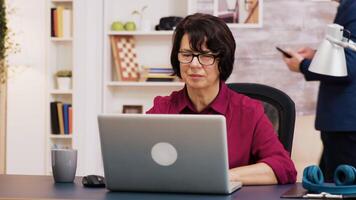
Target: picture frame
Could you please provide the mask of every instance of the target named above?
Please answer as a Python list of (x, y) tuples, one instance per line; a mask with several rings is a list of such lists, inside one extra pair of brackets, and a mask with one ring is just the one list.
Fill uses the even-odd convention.
[(263, 24), (263, 0), (188, 0), (188, 14), (193, 14), (197, 12), (202, 13), (210, 14), (218, 17), (224, 20), (230, 28), (262, 28)]
[(143, 106), (141, 105), (123, 105), (123, 108), (122, 113), (129, 114), (142, 114), (143, 112)]

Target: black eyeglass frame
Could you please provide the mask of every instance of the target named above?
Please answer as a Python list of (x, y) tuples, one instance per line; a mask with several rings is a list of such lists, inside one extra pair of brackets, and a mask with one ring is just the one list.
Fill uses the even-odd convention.
[[(178, 57), (177, 57), (179, 62), (182, 64), (187, 64), (191, 63), (194, 59), (196, 56), (197, 58), (199, 63), (204, 66), (209, 66), (214, 64), (217, 58), (219, 58), (219, 53), (199, 53), (197, 54), (183, 51), (179, 51), (178, 53)], [(208, 55), (213, 57), (214, 59), (212, 63), (210, 64), (203, 64), (200, 60), (199, 56), (201, 56), (202, 55)], [(181, 53), (191, 54), (192, 56), (191, 60), (188, 62), (182, 62), (179, 58), (179, 54), (183, 54)]]

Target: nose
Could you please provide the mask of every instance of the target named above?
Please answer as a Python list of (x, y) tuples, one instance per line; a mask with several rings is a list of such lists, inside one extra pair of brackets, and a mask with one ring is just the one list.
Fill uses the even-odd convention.
[(191, 63), (190, 64), (191, 67), (201, 67), (201, 65), (199, 61), (197, 56), (195, 57), (193, 57), (193, 59)]

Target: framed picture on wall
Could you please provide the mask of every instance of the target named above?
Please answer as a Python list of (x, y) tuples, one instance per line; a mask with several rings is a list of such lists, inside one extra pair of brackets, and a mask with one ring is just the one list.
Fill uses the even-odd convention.
[(230, 28), (262, 28), (263, 10), (263, 0), (189, 0), (188, 5), (188, 14), (191, 14), (199, 12), (202, 13), (211, 14), (218, 17), (222, 19), (227, 23)]
[(143, 106), (141, 105), (123, 105), (123, 113), (128, 114), (142, 114), (143, 112)]

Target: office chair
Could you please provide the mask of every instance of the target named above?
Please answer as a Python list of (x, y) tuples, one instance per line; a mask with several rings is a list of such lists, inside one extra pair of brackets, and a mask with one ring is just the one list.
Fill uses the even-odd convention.
[(265, 109), (265, 113), (268, 117), (272, 123), (278, 135), (279, 140), (280, 140), (284, 147), (291, 155), (294, 130), (295, 122), (295, 105), (292, 99), (288, 95), (281, 91), (275, 88), (266, 85), (251, 83), (231, 83), (227, 84), (229, 88), (237, 92), (245, 95), (251, 98), (259, 100), (263, 103)]

